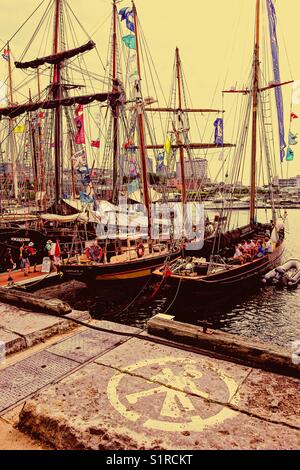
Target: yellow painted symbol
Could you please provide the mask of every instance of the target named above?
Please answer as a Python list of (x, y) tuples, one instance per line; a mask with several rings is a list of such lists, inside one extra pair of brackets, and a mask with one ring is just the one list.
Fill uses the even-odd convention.
[[(222, 397), (222, 403), (229, 403), (234, 395), (236, 403), (238, 384), (222, 370), (217, 368), (209, 361), (202, 362), (188, 358), (164, 357), (141, 361), (126, 368), (124, 372), (119, 372), (112, 377), (108, 385), (107, 391), (110, 402), (121, 415), (133, 422), (140, 422), (143, 427), (175, 432), (182, 431), (201, 431), (206, 427), (218, 424), (237, 415), (235, 411), (214, 400), (209, 399), (215, 390), (221, 391)], [(210, 384), (213, 390), (202, 391), (199, 381), (203, 384)], [(157, 373), (150, 374), (153, 368), (158, 369)], [(135, 391), (142, 384), (142, 389)], [(130, 387), (134, 390), (130, 393)], [(149, 380), (144, 380), (146, 376)]]

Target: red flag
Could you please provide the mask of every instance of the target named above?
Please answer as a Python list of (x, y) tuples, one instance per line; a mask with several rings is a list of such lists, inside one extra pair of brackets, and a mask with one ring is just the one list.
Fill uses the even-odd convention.
[(297, 119), (299, 117), (294, 113), (292, 112), (290, 116), (291, 118), (291, 122), (293, 119)]
[(92, 140), (91, 142), (91, 146), (93, 147), (100, 148), (100, 140)]
[(74, 119), (75, 125), (77, 131), (75, 135), (75, 143), (78, 144), (85, 144), (84, 122), (83, 107), (83, 105), (78, 105), (75, 110), (75, 115)]
[(59, 243), (60, 242), (56, 241), (54, 254), (56, 257), (60, 257), (61, 256), (61, 252)]

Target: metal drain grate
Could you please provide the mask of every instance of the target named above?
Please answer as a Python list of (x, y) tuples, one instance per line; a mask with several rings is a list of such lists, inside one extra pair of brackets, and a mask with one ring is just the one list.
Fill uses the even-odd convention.
[(125, 340), (126, 338), (122, 336), (114, 335), (108, 333), (89, 330), (78, 334), (47, 349), (49, 351), (54, 354), (73, 360), (81, 364), (95, 357), (121, 342)]
[(78, 363), (72, 360), (52, 354), (46, 351), (42, 351), (18, 363), (0, 371), (0, 415), (8, 408), (29, 396), (51, 382), (78, 367)]

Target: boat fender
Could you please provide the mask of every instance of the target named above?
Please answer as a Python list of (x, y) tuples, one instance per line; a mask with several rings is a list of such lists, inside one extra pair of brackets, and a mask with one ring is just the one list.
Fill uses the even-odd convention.
[(280, 267), (275, 268), (276, 273), (282, 276), (286, 273), (286, 269), (282, 266), (278, 266)]
[(136, 248), (137, 255), (139, 258), (143, 257), (143, 256), (145, 253), (145, 249), (143, 244), (141, 243), (139, 243)]

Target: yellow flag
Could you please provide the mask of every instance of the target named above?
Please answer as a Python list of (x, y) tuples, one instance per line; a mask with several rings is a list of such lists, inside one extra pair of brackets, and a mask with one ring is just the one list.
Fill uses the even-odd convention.
[(171, 141), (169, 137), (167, 136), (164, 146), (164, 149), (168, 157), (170, 155), (171, 149)]
[(14, 133), (24, 133), (25, 131), (25, 126), (24, 124), (21, 124), (17, 125), (14, 129)]

